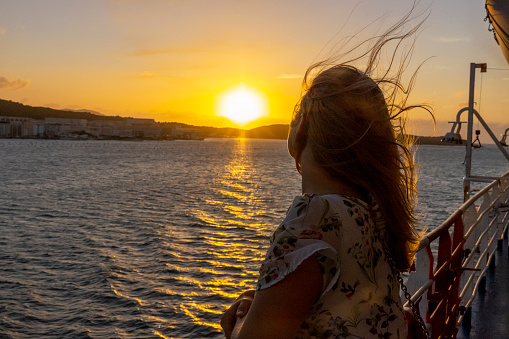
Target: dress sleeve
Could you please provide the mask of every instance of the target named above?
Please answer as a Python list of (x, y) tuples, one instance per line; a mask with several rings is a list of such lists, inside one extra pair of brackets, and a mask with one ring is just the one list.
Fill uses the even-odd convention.
[(316, 255), (320, 264), (323, 277), (322, 295), (331, 289), (337, 281), (339, 276), (339, 259), (338, 255), (339, 231), (341, 224), (341, 220), (335, 216), (330, 209), (329, 202), (321, 196), (312, 196), (305, 195), (297, 197), (288, 211), (287, 216), (274, 233), (271, 240), (271, 244), (267, 252), (265, 259), (260, 268), (260, 273), (257, 284), (257, 290), (265, 289), (282, 280), (288, 274), (294, 271), (306, 259), (312, 255)]

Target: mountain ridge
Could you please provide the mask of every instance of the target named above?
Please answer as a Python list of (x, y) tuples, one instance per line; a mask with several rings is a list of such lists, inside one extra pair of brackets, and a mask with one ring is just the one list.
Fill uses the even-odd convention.
[[(289, 131), (289, 124), (276, 124), (261, 126), (247, 130), (238, 128), (228, 127), (196, 126), (184, 123), (174, 122), (158, 122), (161, 126), (163, 130), (163, 134), (172, 129), (178, 127), (192, 129), (199, 131), (200, 135), (205, 138), (220, 138), (224, 137), (231, 138), (241, 137), (246, 138), (271, 139), (286, 139)], [(126, 118), (125, 117), (104, 115), (100, 113), (85, 109), (79, 110), (61, 110), (44, 107), (35, 107), (7, 100), (0, 99), (0, 116), (23, 117), (42, 120), (48, 118), (84, 119), (89, 121), (94, 120), (113, 120), (118, 121)], [(424, 136), (413, 136), (416, 144), (438, 145), (443, 144), (440, 137)]]
[[(0, 99), (0, 116), (21, 117), (42, 120), (46, 118), (83, 119), (88, 121), (97, 120), (114, 120), (118, 121), (126, 118), (125, 117), (104, 115), (100, 113), (89, 110), (62, 110), (43, 107), (37, 107), (26, 105), (8, 100)], [(203, 137), (239, 137), (269, 139), (286, 139), (288, 134), (289, 125), (283, 124), (277, 124), (262, 126), (247, 130), (238, 128), (228, 127), (196, 126), (188, 124), (176, 122), (157, 122), (162, 126), (163, 130), (174, 128), (177, 126), (192, 129), (198, 130)]]

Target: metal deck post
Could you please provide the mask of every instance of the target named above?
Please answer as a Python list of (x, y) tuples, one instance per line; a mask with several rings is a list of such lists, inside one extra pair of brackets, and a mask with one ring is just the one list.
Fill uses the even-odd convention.
[(470, 63), (470, 74), (469, 97), (468, 109), (467, 142), (466, 146), (465, 167), (465, 175), (463, 183), (464, 189), (464, 202), (468, 201), (470, 189), (471, 166), (472, 150), (473, 119), (474, 112), (474, 108), (475, 78), (475, 72), (476, 68), (480, 68), (482, 72), (486, 72), (487, 68), (487, 64), (485, 63), (478, 64), (474, 63)]

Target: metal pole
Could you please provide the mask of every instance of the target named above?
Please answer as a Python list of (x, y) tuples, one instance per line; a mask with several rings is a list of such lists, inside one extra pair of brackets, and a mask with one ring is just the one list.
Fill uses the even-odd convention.
[(482, 72), (486, 72), (487, 68), (487, 64), (485, 63), (480, 64), (472, 63), (470, 65), (470, 80), (469, 91), (468, 114), (467, 143), (466, 146), (465, 167), (465, 176), (463, 181), (464, 191), (464, 202), (468, 201), (470, 189), (471, 165), (472, 151), (473, 123), (474, 107), (475, 77), (475, 69), (480, 68)]
[(476, 63), (470, 63), (470, 74), (469, 97), (468, 108), (467, 131), (466, 151), (465, 160), (465, 176), (463, 181), (464, 191), (464, 202), (468, 201), (468, 197), (470, 189), (470, 184), (471, 168), (472, 146), (473, 122), (473, 107), (474, 101), (475, 79), (475, 73)]

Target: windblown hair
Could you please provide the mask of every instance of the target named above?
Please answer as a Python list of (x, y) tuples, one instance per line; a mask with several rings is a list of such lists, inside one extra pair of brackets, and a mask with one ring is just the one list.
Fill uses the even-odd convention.
[[(386, 224), (385, 237), (397, 270), (409, 270), (421, 236), (415, 227), (414, 207), (416, 199), (416, 176), (413, 156), (409, 149), (411, 141), (405, 135), (403, 113), (413, 108), (422, 108), (433, 114), (426, 105), (407, 106), (407, 97), (414, 83), (417, 69), (406, 86), (402, 84), (401, 77), (409, 62), (414, 43), (405, 51), (395, 71), (393, 70), (398, 51), (403, 40), (415, 34), (422, 23), (402, 34), (403, 27), (409, 20), (410, 13), (385, 33), (375, 38), (372, 48), (360, 57), (336, 65), (329, 60), (312, 65), (307, 71), (303, 82), (304, 94), (295, 108), (288, 145), (290, 153), (295, 160), (299, 173), (302, 150), (308, 145), (311, 149), (315, 162), (332, 177), (352, 184), (367, 197), (372, 196), (378, 203)], [(381, 72), (381, 57), (383, 48), (390, 42), (396, 43), (387, 68)], [(368, 61), (364, 71), (350, 65), (366, 56)]]

